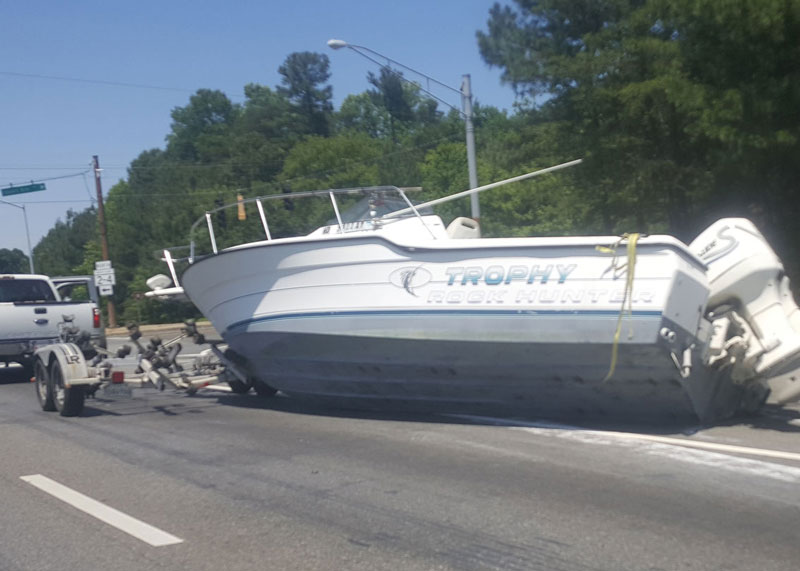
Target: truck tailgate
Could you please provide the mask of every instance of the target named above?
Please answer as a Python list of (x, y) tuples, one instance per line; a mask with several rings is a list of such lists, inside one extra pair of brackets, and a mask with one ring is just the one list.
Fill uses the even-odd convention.
[(56, 302), (42, 303), (15, 302), (11, 303), (0, 303), (0, 313), (4, 325), (0, 329), (0, 342), (10, 341), (40, 339), (58, 337), (59, 330), (58, 325), (61, 321), (60, 304)]

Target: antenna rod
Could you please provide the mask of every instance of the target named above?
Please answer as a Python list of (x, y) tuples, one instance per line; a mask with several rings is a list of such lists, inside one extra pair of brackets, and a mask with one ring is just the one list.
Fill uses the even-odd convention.
[[(470, 195), (511, 183), (516, 182), (552, 172), (579, 164), (584, 160), (582, 159), (578, 159), (535, 171), (489, 184), (423, 203), (414, 206), (417, 210), (447, 202)], [(385, 214), (382, 218), (392, 217), (412, 211), (411, 207)]]

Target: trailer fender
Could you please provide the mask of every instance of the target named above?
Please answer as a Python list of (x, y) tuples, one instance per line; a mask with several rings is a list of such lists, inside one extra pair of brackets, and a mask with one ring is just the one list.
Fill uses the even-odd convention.
[(42, 347), (35, 352), (35, 357), (42, 360), (43, 364), (47, 367), (53, 359), (57, 360), (63, 373), (65, 385), (69, 386), (72, 380), (85, 380), (88, 376), (88, 367), (83, 354), (77, 345), (70, 343), (60, 343)]

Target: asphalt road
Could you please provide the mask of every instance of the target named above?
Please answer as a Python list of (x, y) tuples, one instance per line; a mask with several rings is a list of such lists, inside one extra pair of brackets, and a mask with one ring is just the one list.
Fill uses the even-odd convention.
[[(20, 369), (0, 369), (0, 571), (62, 570), (426, 570), (667, 570), (793, 570), (800, 568), (800, 409), (768, 409), (763, 416), (715, 428), (671, 427), (661, 430), (614, 427), (574, 428), (516, 419), (393, 415), (340, 410), (282, 397), (267, 399), (210, 389), (193, 396), (137, 388), (133, 400), (90, 400), (82, 417), (66, 418), (39, 410), (32, 386), (20, 378)], [(103, 520), (68, 503), (60, 485), (120, 511)], [(148, 524), (147, 533), (132, 535), (124, 517)], [(85, 497), (78, 503), (89, 512), (97, 511)]]

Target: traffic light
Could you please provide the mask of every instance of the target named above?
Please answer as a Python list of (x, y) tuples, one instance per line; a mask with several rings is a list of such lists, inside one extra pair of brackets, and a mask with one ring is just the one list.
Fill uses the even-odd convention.
[(243, 201), (244, 200), (242, 194), (237, 194), (238, 209), (237, 216), (238, 220), (242, 221), (246, 220), (246, 214), (245, 205)]

